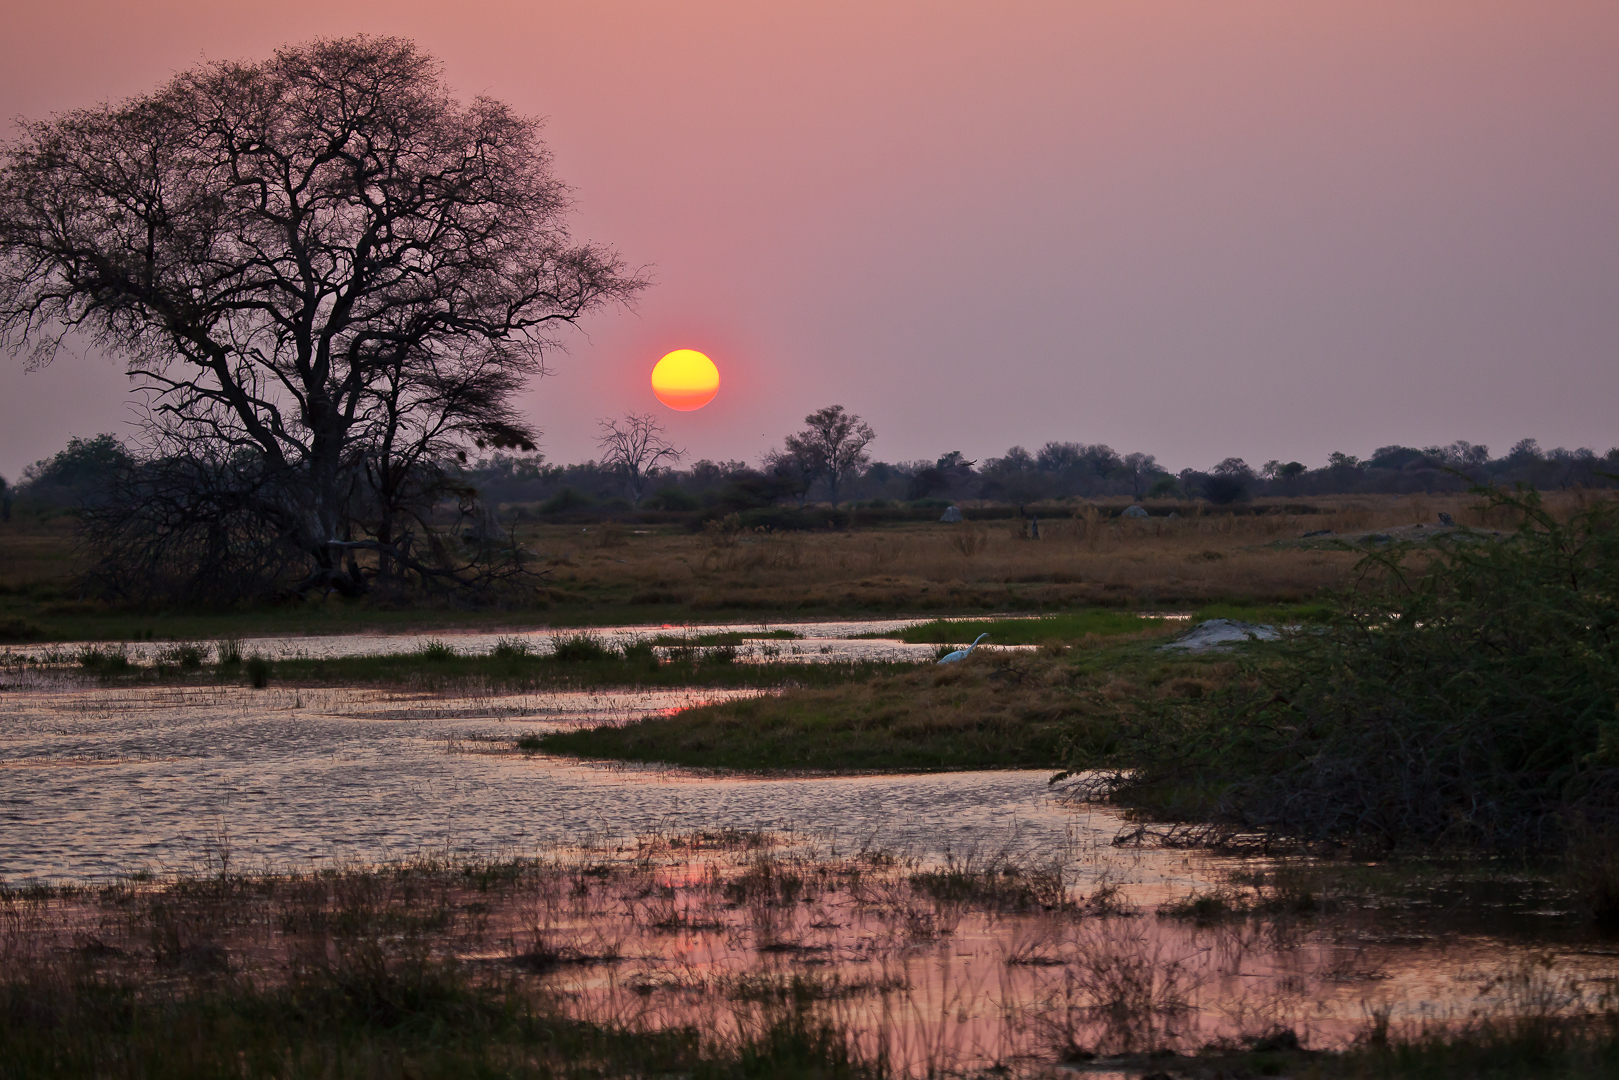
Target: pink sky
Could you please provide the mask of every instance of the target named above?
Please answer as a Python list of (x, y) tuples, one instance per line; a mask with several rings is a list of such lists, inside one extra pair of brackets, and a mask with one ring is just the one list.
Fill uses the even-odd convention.
[[(1605, 451), (1619, 436), (1619, 4), (1284, 0), (1279, 2), (835, 3), (685, 2), (224, 4), (58, 0), (8, 13), (0, 114), (33, 117), (141, 93), (203, 59), (260, 58), (282, 43), (361, 32), (410, 36), (444, 61), (447, 80), (463, 98), (486, 93), (547, 119), (558, 174), (578, 190), (577, 236), (609, 242), (657, 280), (634, 311), (595, 315), (524, 398), (551, 461), (595, 456), (595, 417), (656, 410), (691, 457), (756, 459), (814, 408), (840, 402), (874, 424), (877, 456), (893, 462), (960, 449), (975, 458), (1064, 438), (1156, 453), (1168, 467), (1207, 466), (1228, 455), (1321, 463), (1333, 449), (1363, 455), (1385, 443), (1486, 442), (1499, 451), (1520, 437)], [(0, 356), (0, 474), (10, 478), (75, 435), (128, 430), (120, 367), (89, 355), (34, 373)], [(708, 351), (723, 372), (720, 396), (703, 411), (676, 414), (657, 405), (646, 380), (657, 357), (676, 346)]]

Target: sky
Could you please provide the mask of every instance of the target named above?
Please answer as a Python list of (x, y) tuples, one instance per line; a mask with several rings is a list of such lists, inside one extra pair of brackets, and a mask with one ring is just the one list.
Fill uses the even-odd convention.
[[(33, 118), (139, 95), (203, 60), (260, 59), (282, 44), (361, 32), (410, 37), (439, 59), (457, 96), (491, 95), (545, 121), (557, 174), (576, 190), (575, 238), (608, 243), (655, 281), (633, 307), (592, 314), (520, 400), (552, 462), (595, 457), (598, 418), (653, 411), (688, 458), (756, 460), (817, 408), (837, 402), (871, 422), (879, 460), (931, 459), (956, 448), (976, 459), (1057, 439), (1153, 453), (1169, 468), (1206, 467), (1229, 456), (1323, 464), (1329, 453), (1467, 440), (1503, 451), (1519, 438), (1603, 452), (1619, 440), (1619, 3), (1594, 2), (1133, 0), (1037, 2), (665, 0), (219, 3), (56, 0), (7, 12), (0, 116)], [(10, 479), (78, 434), (132, 433), (127, 384), (116, 358), (87, 351), (35, 372), (0, 354), (0, 475)], [(676, 347), (706, 351), (721, 370), (720, 395), (701, 411), (674, 413), (653, 399), (648, 379), (656, 359)]]

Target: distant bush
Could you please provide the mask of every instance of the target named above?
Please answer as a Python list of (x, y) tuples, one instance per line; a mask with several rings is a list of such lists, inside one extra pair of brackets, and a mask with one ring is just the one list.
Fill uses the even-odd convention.
[(23, 641), (36, 639), (44, 635), (44, 630), (37, 625), (19, 617), (0, 618), (0, 641)]
[(684, 512), (699, 510), (702, 504), (697, 497), (677, 487), (670, 486), (660, 489), (645, 503), (649, 509), (659, 509), (667, 511)]
[(1535, 493), (1480, 489), (1489, 513), (1515, 515), (1522, 525), (1506, 539), (1457, 532), (1417, 563), (1408, 544), (1369, 554), (1360, 565), (1360, 587), (1345, 597), (1325, 629), (1300, 633), (1268, 654), (1228, 691), (1146, 707), (1127, 724), (1110, 797), (1170, 820), (1205, 824), (1212, 832), (1269, 833), (1386, 847), (1452, 845), (1521, 851), (1562, 845), (1572, 829), (1603, 832), (1619, 828), (1619, 551), (1619, 503), (1591, 503), (1563, 524), (1546, 511)]
[(83, 647), (76, 656), (82, 668), (102, 674), (116, 674), (125, 672), (131, 669), (133, 664), (125, 648), (121, 645), (115, 648), (104, 649), (94, 646)]
[(1246, 499), (1248, 495), (1249, 478), (1239, 474), (1211, 474), (1202, 480), (1201, 486), (1204, 497), (1216, 505), (1227, 505)]
[(543, 514), (556, 514), (589, 507), (594, 504), (592, 499), (570, 487), (566, 487), (539, 505), (539, 512)]
[(194, 671), (200, 669), (205, 661), (202, 647), (194, 643), (179, 643), (161, 650), (158, 657), (162, 662), (174, 664), (184, 671)]

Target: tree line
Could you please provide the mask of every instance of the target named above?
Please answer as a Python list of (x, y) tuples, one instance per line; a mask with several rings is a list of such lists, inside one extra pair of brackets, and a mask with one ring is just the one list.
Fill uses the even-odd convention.
[[(1535, 439), (1522, 439), (1504, 455), (1492, 456), (1486, 445), (1463, 442), (1419, 448), (1396, 445), (1381, 447), (1364, 460), (1338, 452), (1316, 468), (1271, 459), (1256, 469), (1239, 458), (1227, 458), (1206, 469), (1166, 470), (1148, 453), (1119, 454), (1106, 445), (1049, 440), (1034, 453), (1015, 445), (1005, 455), (974, 462), (955, 450), (934, 458), (891, 463), (873, 459), (868, 449), (876, 434), (863, 419), (838, 405), (806, 416), (806, 425), (757, 461), (699, 459), (686, 465), (651, 414), (602, 420), (601, 458), (569, 464), (549, 463), (542, 452), (496, 451), (455, 464), (452, 488), (490, 506), (519, 505), (554, 513), (590, 508), (694, 511), (713, 506), (745, 507), (978, 501), (1021, 505), (1074, 498), (1199, 499), (1221, 505), (1258, 497), (1306, 497), (1340, 494), (1427, 494), (1465, 491), (1473, 484), (1548, 489), (1619, 486), (1619, 447), (1600, 455), (1588, 448), (1543, 450)], [(0, 489), (23, 504), (41, 507), (93, 507), (109, 500), (122, 472), (138, 465), (137, 455), (111, 433), (72, 439), (63, 450), (26, 468), (18, 484)]]

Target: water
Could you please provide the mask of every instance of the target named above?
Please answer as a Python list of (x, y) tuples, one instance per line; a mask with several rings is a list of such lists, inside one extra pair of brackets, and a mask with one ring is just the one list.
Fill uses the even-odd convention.
[[(622, 644), (658, 636), (691, 637), (720, 633), (764, 633), (787, 628), (802, 636), (797, 640), (764, 640), (746, 643), (738, 647), (739, 659), (811, 662), (862, 660), (884, 661), (925, 660), (933, 655), (934, 645), (914, 645), (890, 639), (855, 639), (853, 634), (894, 633), (924, 620), (826, 621), (789, 624), (638, 624), (587, 628), (608, 644)], [(258, 655), (270, 659), (326, 659), (416, 652), (430, 643), (445, 643), (462, 655), (488, 654), (500, 641), (520, 642), (537, 655), (549, 654), (557, 637), (579, 633), (580, 629), (544, 628), (530, 629), (506, 628), (496, 632), (478, 631), (371, 632), (346, 634), (262, 636), (242, 639), (243, 655)], [(94, 644), (107, 649), (106, 643), (73, 642), (48, 645), (12, 646), (0, 653), (0, 659), (35, 662), (53, 655), (71, 655)], [(121, 645), (135, 662), (152, 663), (169, 643), (135, 643)]]
[[(585, 845), (596, 857), (634, 859), (637, 837), (707, 830), (770, 830), (833, 858), (879, 848), (934, 864), (949, 856), (1010, 854), (1027, 865), (1059, 863), (1075, 896), (1108, 895), (1137, 912), (1225, 881), (1234, 860), (1184, 852), (1114, 848), (1123, 820), (1110, 810), (1069, 806), (1048, 786), (1048, 771), (770, 778), (745, 778), (527, 756), (512, 749), (519, 734), (631, 719), (755, 691), (682, 690), (480, 694), (365, 688), (105, 685), (72, 671), (11, 667), (0, 679), (0, 879), (70, 881), (152, 870), (158, 874), (215, 868), (227, 853), (234, 868), (290, 869), (375, 863), (425, 853), (464, 857), (534, 855)], [(924, 909), (804, 908), (774, 930), (811, 943), (853, 980), (902, 974), (913, 1014), (902, 1030), (925, 1031), (923, 1018), (955, 1011), (972, 1040), (1009, 1038), (1006, 1016), (1050, 1008), (1074, 974), (1103, 969), (1119, 950), (1180, 963), (1193, 1016), (1186, 1043), (1282, 1022), (1329, 1044), (1355, 1036), (1372, 1008), (1408, 1023), (1465, 1016), (1470, 1008), (1519, 1008), (1493, 988), (1519, 970), (1566, 985), (1609, 985), (1614, 956), (1547, 897), (1525, 891), (1509, 922), (1457, 918), (1472, 909), (1437, 898), (1432, 910), (1353, 913), (1282, 934), (1238, 923), (1210, 928), (1138, 917), (1098, 922), (1051, 917), (969, 919), (936, 941), (901, 937), (876, 960), (867, 946), (884, 919), (937, 918)], [(650, 938), (633, 970), (580, 974), (582, 1000), (643, 1002), (636, 978), (680, 982), (698, 968), (737, 979), (778, 971), (786, 961), (758, 951), (760, 927), (739, 910), (677, 962)], [(638, 934), (616, 901), (574, 928), (584, 943), (604, 933)], [(670, 1016), (684, 1018), (675, 994)]]
[(1110, 813), (1077, 813), (1052, 796), (1045, 771), (777, 779), (739, 779), (521, 755), (511, 750), (518, 735), (572, 725), (622, 721), (737, 695), (734, 691), (621, 691), (472, 696), (376, 689), (100, 686), (69, 675), (33, 674), (5, 694), (0, 736), (0, 877), (65, 879), (185, 865), (213, 845), (227, 841), (239, 865), (292, 865), (318, 861), (372, 862), (425, 850), (513, 854), (593, 835), (628, 836), (657, 830), (729, 827), (801, 830), (846, 846), (866, 843), (931, 855), (971, 849), (1065, 850), (1077, 832), (1087, 850), (1104, 851), (1120, 824)]
[[(936, 645), (911, 644), (888, 638), (858, 638), (854, 635), (892, 634), (930, 619), (892, 619), (888, 620), (825, 620), (789, 623), (727, 624), (632, 624), (587, 628), (607, 643), (622, 644), (660, 636), (691, 637), (721, 633), (764, 634), (785, 628), (801, 636), (796, 640), (757, 640), (738, 646), (738, 659), (798, 662), (861, 661), (925, 661), (934, 655)], [(579, 629), (507, 628), (497, 631), (376, 632), (323, 635), (271, 635), (242, 639), (243, 653), (272, 659), (322, 659), (416, 652), (430, 643), (444, 643), (463, 655), (485, 655), (502, 641), (521, 642), (537, 655), (549, 654), (557, 637), (580, 633)], [(68, 642), (45, 645), (9, 646), (0, 651), (0, 662), (36, 662), (52, 656), (70, 656), (87, 647), (109, 648), (108, 643)], [(122, 643), (132, 660), (150, 665), (170, 643)], [(1151, 612), (1142, 617), (1182, 620), (1191, 618), (1189, 613)], [(1000, 615), (981, 616), (987, 619), (1034, 618), (1038, 615)]]

